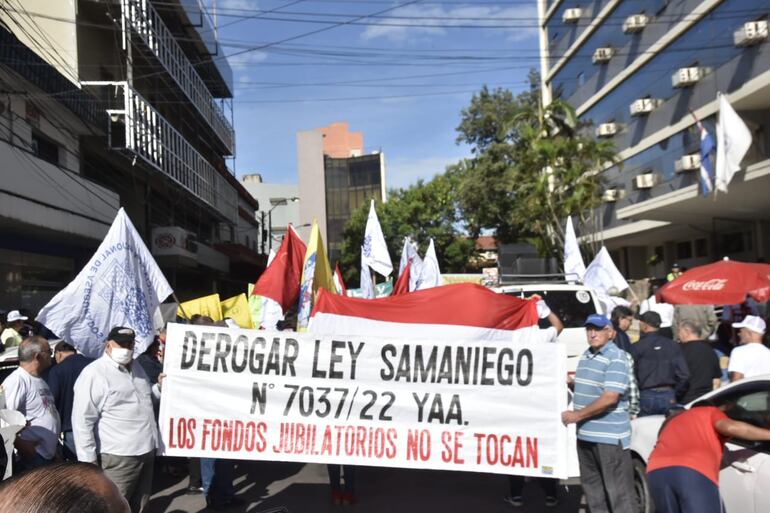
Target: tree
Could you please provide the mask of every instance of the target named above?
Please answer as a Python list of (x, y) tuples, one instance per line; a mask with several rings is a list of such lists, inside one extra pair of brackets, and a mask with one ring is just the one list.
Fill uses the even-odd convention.
[[(590, 123), (580, 123), (572, 107), (562, 100), (556, 100), (547, 106), (541, 104), (536, 73), (530, 73), (530, 90), (513, 98), (499, 92), (491, 96), (482, 92), (472, 98), (470, 107), (463, 110), (458, 139), (466, 142), (474, 141), (478, 150), (475, 156), (458, 164), (459, 184), (459, 205), (465, 215), (470, 233), (476, 236), (482, 229), (494, 229), (500, 242), (531, 240), (544, 255), (560, 254), (563, 247), (565, 217), (575, 215), (584, 232), (596, 233), (600, 230), (594, 213), (601, 200), (601, 177), (599, 171), (605, 164), (617, 160), (611, 142), (595, 140), (585, 133)], [(498, 132), (491, 138), (491, 127), (495, 127)], [(492, 105), (496, 101), (503, 105)]]
[[(396, 274), (405, 237), (410, 237), (419, 244), (421, 254), (427, 249), (430, 238), (433, 238), (442, 272), (464, 272), (475, 243), (463, 236), (461, 215), (457, 205), (456, 189), (459, 181), (459, 174), (449, 169), (446, 173), (437, 175), (427, 183), (422, 180), (407, 188), (389, 191), (388, 202), (376, 204), (378, 216), (395, 269)], [(344, 230), (340, 264), (345, 282), (353, 284), (358, 282), (360, 262), (360, 247), (363, 241), (369, 206), (368, 201), (353, 213)]]

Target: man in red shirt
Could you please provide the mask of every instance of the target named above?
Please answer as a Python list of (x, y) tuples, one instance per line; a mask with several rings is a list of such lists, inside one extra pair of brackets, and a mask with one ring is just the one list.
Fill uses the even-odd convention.
[(647, 470), (651, 493), (658, 513), (722, 513), (719, 492), (719, 473), (725, 442), (733, 437), (745, 440), (770, 441), (770, 429), (765, 429), (728, 418), (722, 410), (713, 406), (696, 406), (668, 419), (661, 429), (657, 443), (648, 461)]

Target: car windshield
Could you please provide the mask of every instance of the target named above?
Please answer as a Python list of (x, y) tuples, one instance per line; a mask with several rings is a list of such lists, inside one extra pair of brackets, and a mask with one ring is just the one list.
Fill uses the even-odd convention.
[(597, 313), (590, 293), (584, 290), (530, 290), (526, 291), (516, 291), (506, 292), (506, 294), (518, 297), (529, 297), (533, 295), (538, 295), (544, 299), (547, 304), (563, 323), (565, 328), (582, 328), (586, 318), (592, 314)]

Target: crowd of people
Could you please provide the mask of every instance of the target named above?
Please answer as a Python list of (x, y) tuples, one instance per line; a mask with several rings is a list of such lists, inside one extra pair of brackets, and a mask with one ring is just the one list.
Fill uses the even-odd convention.
[[(573, 381), (573, 409), (562, 413), (563, 424), (577, 424), (578, 454), (583, 490), (591, 513), (630, 513), (634, 510), (632, 465), (630, 456), (631, 420), (638, 416), (675, 414), (665, 423), (649, 463), (649, 482), (658, 512), (719, 511), (718, 472), (722, 448), (727, 437), (736, 436), (751, 440), (770, 440), (770, 431), (730, 419), (722, 410), (706, 402), (679, 414), (678, 409), (725, 383), (770, 372), (770, 350), (763, 342), (767, 327), (757, 304), (726, 305), (720, 319), (714, 306), (658, 304), (653, 297), (641, 304), (638, 312), (630, 305), (615, 306), (610, 315), (592, 314), (584, 321), (588, 348), (581, 357)], [(95, 485), (86, 499), (111, 511), (141, 512), (150, 498), (159, 437), (157, 418), (163, 380), (162, 360), (165, 335), (162, 331), (144, 353), (134, 359), (135, 332), (129, 327), (114, 327), (107, 337), (103, 355), (92, 361), (65, 341), (58, 341), (52, 351), (44, 325), (35, 324), (26, 313), (15, 309), (6, 315), (0, 328), (1, 350), (18, 345), (19, 366), (2, 382), (7, 408), (23, 412), (28, 422), (15, 441), (14, 474), (22, 476), (3, 485), (0, 505), (26, 487), (37, 486), (30, 478), (45, 469), (62, 475), (68, 467), (74, 473), (93, 475)], [(204, 458), (167, 462), (166, 468), (190, 472), (189, 493), (204, 493), (208, 507), (221, 510), (242, 504), (233, 487), (234, 461)], [(328, 465), (333, 504), (354, 504), (355, 466)], [(541, 331), (543, 342), (555, 341), (564, 325), (541, 299), (537, 310), (546, 325)], [(504, 499), (512, 507), (523, 506), (524, 477), (509, 476), (510, 494)], [(557, 480), (538, 478), (549, 507), (559, 503)], [(190, 320), (195, 325), (218, 325), (209, 318), (198, 314)], [(632, 343), (629, 331), (638, 320), (639, 340)]]
[[(647, 466), (649, 486), (658, 513), (694, 513), (723, 511), (718, 486), (719, 469), (726, 440), (733, 436), (748, 440), (770, 441), (770, 429), (730, 419), (723, 410), (707, 401), (697, 402), (687, 411), (680, 409), (726, 382), (770, 373), (770, 349), (763, 342), (767, 323), (750, 304), (725, 306), (719, 330), (715, 308), (708, 305), (670, 305), (655, 302), (653, 296), (636, 314), (627, 306), (615, 306), (610, 319), (598, 314), (587, 317), (585, 326), (589, 347), (581, 357), (574, 379), (574, 409), (562, 413), (564, 424), (577, 424), (578, 452), (581, 481), (589, 510), (593, 513), (631, 513), (636, 511), (631, 454), (631, 422), (636, 416), (668, 415)], [(639, 323), (639, 340), (632, 344), (627, 333), (635, 316)]]

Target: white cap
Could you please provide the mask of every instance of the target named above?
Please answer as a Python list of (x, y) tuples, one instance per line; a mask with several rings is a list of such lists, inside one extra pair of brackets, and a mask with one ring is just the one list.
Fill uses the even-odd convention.
[(741, 322), (733, 323), (731, 327), (738, 328), (746, 328), (750, 330), (760, 334), (764, 334), (766, 329), (766, 324), (764, 320), (760, 317), (751, 315), (747, 315)]
[(17, 310), (13, 310), (8, 313), (7, 318), (7, 322), (9, 323), (19, 321), (23, 321), (28, 320), (28, 317), (21, 315), (21, 313)]

